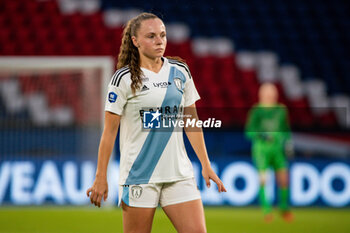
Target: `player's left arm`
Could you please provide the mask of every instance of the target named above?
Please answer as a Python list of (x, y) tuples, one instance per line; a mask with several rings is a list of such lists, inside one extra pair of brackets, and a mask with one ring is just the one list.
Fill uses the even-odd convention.
[[(194, 126), (188, 126), (184, 128), (187, 136), (202, 166), (202, 175), (206, 182), (207, 187), (210, 187), (210, 179), (214, 181), (217, 184), (219, 192), (227, 192), (223, 184), (223, 183), (217, 175), (213, 170), (210, 163), (205, 144), (202, 128)], [(191, 105), (184, 108), (184, 119), (186, 123), (187, 118), (198, 120), (197, 110), (195, 104)]]
[(292, 139), (291, 132), (288, 110), (287, 107), (283, 106), (282, 109), (281, 125), (281, 129), (282, 133), (283, 136), (282, 141), (284, 148), (285, 153), (287, 157), (292, 158), (294, 155), (294, 151)]
[(283, 132), (284, 140), (285, 141), (290, 140), (291, 138), (291, 132), (287, 108), (284, 106), (281, 107), (282, 114), (281, 114), (282, 116), (280, 120), (281, 120), (281, 131)]

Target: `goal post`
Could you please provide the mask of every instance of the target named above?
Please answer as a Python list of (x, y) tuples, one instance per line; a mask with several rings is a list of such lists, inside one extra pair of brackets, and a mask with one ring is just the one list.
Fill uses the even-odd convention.
[(106, 56), (91, 57), (83, 56), (44, 56), (8, 56), (0, 58), (0, 111), (1, 146), (0, 153), (4, 159), (9, 159), (46, 158), (60, 159), (66, 157), (80, 159), (96, 159), (96, 154), (104, 117), (104, 105), (108, 82), (112, 76), (115, 68), (113, 58)]

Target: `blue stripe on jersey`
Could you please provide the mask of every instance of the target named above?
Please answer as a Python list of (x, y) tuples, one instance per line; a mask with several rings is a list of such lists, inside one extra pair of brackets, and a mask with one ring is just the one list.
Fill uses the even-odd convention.
[(125, 204), (129, 206), (129, 186), (123, 186), (122, 199), (122, 200)]
[[(148, 183), (161, 156), (172, 134), (174, 127), (171, 125), (166, 132), (158, 129), (151, 129), (141, 149), (139, 154), (133, 164), (131, 168), (128, 176), (125, 183), (126, 185), (137, 184), (143, 184)], [(172, 82), (168, 87), (164, 99), (162, 103), (162, 109), (166, 106), (179, 106), (181, 102), (182, 98), (182, 92), (178, 90), (174, 82), (174, 78), (180, 78), (184, 84), (186, 79), (183, 73), (179, 70), (174, 67), (171, 67), (168, 82)]]

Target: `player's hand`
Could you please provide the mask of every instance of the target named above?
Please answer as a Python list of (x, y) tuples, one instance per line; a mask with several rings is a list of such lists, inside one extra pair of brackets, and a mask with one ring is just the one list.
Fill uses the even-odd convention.
[(261, 140), (267, 142), (272, 142), (274, 139), (272, 135), (267, 133), (261, 132), (263, 133), (259, 133), (259, 135), (258, 135), (260, 139)]
[(292, 140), (291, 142), (290, 140), (286, 142), (284, 146), (285, 152), (286, 155), (288, 159), (293, 159), (294, 157), (294, 146), (292, 142)]
[(210, 166), (206, 167), (203, 167), (202, 171), (202, 175), (205, 180), (206, 184), (209, 189), (210, 185), (210, 179), (214, 181), (217, 185), (219, 193), (220, 192), (226, 192), (226, 188), (224, 187), (223, 183)]
[(96, 178), (92, 186), (86, 191), (87, 197), (90, 197), (91, 204), (93, 204), (96, 206), (100, 207), (101, 205), (102, 197), (104, 201), (106, 201), (108, 196), (108, 186), (107, 179), (105, 178)]

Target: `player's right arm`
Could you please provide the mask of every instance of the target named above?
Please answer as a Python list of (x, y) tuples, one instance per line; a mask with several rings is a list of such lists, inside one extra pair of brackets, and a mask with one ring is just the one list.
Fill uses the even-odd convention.
[(107, 171), (108, 164), (113, 148), (120, 122), (120, 115), (119, 115), (106, 111), (105, 114), (105, 120), (104, 127), (100, 142), (98, 154), (98, 158), (96, 174), (95, 180), (92, 186), (87, 191), (87, 196), (90, 197), (91, 204), (100, 207), (102, 198), (106, 201), (108, 194)]
[(105, 107), (105, 114), (104, 127), (99, 146), (97, 167), (95, 180), (91, 188), (87, 189), (87, 195), (90, 199), (91, 203), (96, 206), (100, 207), (102, 198), (107, 199), (108, 193), (107, 174), (107, 170), (109, 159), (113, 149), (121, 118), (123, 114), (124, 107), (127, 101), (127, 97), (131, 90), (130, 86), (125, 81), (126, 77), (129, 73), (129, 69), (125, 66), (124, 68), (117, 70), (113, 76), (108, 86)]
[(245, 134), (249, 139), (254, 140), (258, 138), (258, 123), (258, 116), (256, 107), (254, 106), (249, 110), (247, 119), (245, 127)]

